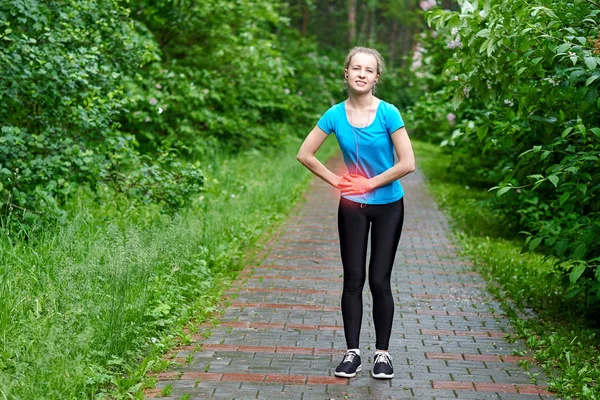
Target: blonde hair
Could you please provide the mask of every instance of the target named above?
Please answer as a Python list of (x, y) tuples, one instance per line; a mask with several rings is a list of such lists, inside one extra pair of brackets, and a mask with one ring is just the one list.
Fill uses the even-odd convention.
[(348, 53), (345, 60), (344, 67), (346, 69), (348, 69), (353, 56), (360, 53), (371, 55), (376, 59), (377, 63), (377, 74), (381, 76), (383, 72), (384, 68), (384, 63), (383, 58), (380, 53), (376, 50), (372, 48), (365, 47), (361, 47), (357, 46), (352, 48)]

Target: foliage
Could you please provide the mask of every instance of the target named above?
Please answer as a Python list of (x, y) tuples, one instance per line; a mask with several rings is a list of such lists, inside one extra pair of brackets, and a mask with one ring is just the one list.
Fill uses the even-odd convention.
[(5, 73), (0, 83), (2, 134), (0, 138), (0, 196), (5, 227), (16, 221), (32, 226), (40, 218), (64, 215), (62, 204), (83, 185), (97, 190), (106, 185), (139, 201), (160, 203), (175, 211), (202, 189), (202, 165), (191, 161), (202, 160), (216, 149), (225, 146), (233, 151), (284, 144), (294, 126), (294, 135), (304, 135), (314, 124), (319, 114), (341, 95), (341, 86), (333, 78), (341, 69), (341, 62), (320, 54), (313, 40), (300, 37), (282, 16), (277, 3), (247, 0), (237, 3), (236, 7), (217, 1), (132, 1), (127, 4), (114, 0), (40, 3), (34, 0), (22, 0), (13, 7), (0, 8), (2, 69)]
[(568, 287), (556, 272), (556, 266), (553, 260), (536, 253), (522, 253), (519, 241), (514, 238), (506, 239), (497, 237), (505, 234), (505, 216), (494, 212), (490, 205), (482, 202), (493, 195), (484, 191), (466, 187), (454, 179), (451, 167), (454, 156), (442, 153), (441, 147), (419, 141), (413, 141), (418, 163), (427, 177), (428, 186), (439, 204), (451, 216), (457, 239), (466, 255), (475, 262), (476, 268), (488, 283), (487, 288), (501, 301), (503, 309), (511, 320), (517, 336), (523, 339), (549, 378), (548, 388), (561, 398), (598, 399), (600, 395), (600, 367), (598, 355), (600, 340), (597, 318), (590, 318), (581, 312), (580, 298), (566, 298)]
[[(117, 117), (130, 105), (122, 82), (125, 77), (134, 73), (139, 66), (154, 57), (157, 49), (148, 38), (138, 34), (128, 18), (128, 11), (116, 0), (64, 2), (24, 0), (0, 5), (0, 68), (3, 72), (0, 82), (0, 161), (0, 215), (5, 216), (4, 226), (10, 226), (13, 219), (32, 225), (40, 216), (53, 217), (64, 214), (61, 204), (78, 191), (80, 185), (95, 187), (105, 183), (145, 201), (167, 202), (170, 206), (182, 203), (201, 188), (202, 174), (197, 165), (153, 163), (138, 154), (134, 137), (119, 130)], [(169, 191), (160, 193), (155, 188), (170, 181)], [(172, 158), (172, 151), (165, 151), (160, 156), (161, 161)]]
[(132, 16), (152, 34), (160, 48), (160, 61), (149, 65), (129, 80), (128, 88), (136, 109), (123, 120), (123, 127), (131, 132), (137, 132), (138, 139), (155, 147), (169, 140), (183, 140), (194, 149), (201, 149), (207, 139), (247, 149), (257, 145), (280, 144), (282, 130), (272, 131), (272, 123), (290, 114), (290, 105), (284, 89), (293, 69), (279, 51), (273, 29), (278, 26), (280, 17), (272, 4), (262, 1), (241, 1), (234, 8), (228, 2), (213, 1), (132, 1)]
[(226, 145), (234, 151), (267, 146), (278, 146), (286, 141), (290, 126), (300, 127), (316, 121), (316, 110), (322, 110), (332, 96), (330, 81), (331, 71), (341, 67), (318, 54), (314, 41), (303, 39), (290, 27), (278, 7), (278, 3), (250, 0), (239, 1), (233, 8), (230, 3), (215, 0), (205, 1), (138, 1), (131, 1), (132, 15), (138, 23), (151, 33), (160, 49), (160, 59), (148, 65), (127, 81), (127, 90), (133, 103), (133, 112), (123, 115), (122, 124), (126, 131), (135, 133), (143, 148), (151, 148), (175, 141), (184, 141), (198, 157), (211, 152), (214, 146)]
[[(423, 63), (423, 85), (434, 89), (416, 109), (415, 119), (424, 121), (419, 130), (439, 132), (430, 111), (439, 105), (442, 114), (448, 112), (448, 103), (455, 108), (455, 121), (441, 127), (445, 145), (451, 146), (456, 172), (468, 184), (497, 189), (498, 196), (488, 200), (515, 229), (525, 231), (525, 250), (543, 250), (555, 256), (571, 286), (568, 296), (582, 294), (591, 308), (600, 306), (600, 243), (594, 239), (600, 232), (599, 186), (600, 170), (600, 98), (600, 48), (598, 18), (600, 9), (593, 1), (539, 0), (529, 3), (518, 0), (461, 1), (461, 11), (433, 10), (427, 17), (440, 39), (420, 43), (432, 64)], [(440, 60), (446, 58), (439, 79), (432, 78), (440, 71)]]

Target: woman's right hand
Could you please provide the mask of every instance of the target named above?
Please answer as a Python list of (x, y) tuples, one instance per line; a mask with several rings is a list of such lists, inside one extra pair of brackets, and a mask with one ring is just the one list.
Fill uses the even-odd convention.
[(343, 195), (363, 195), (368, 192), (372, 191), (374, 188), (370, 179), (358, 174), (353, 174), (347, 173), (341, 178), (339, 189), (341, 189)]
[(336, 178), (333, 185), (336, 188), (341, 190), (345, 181), (345, 180), (344, 176), (336, 176)]

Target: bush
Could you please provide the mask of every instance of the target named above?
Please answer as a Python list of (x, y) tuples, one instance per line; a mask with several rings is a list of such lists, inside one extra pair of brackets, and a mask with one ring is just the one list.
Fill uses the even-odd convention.
[[(60, 205), (82, 185), (96, 187), (106, 182), (119, 190), (137, 194), (145, 200), (156, 200), (156, 192), (149, 189), (157, 184), (155, 177), (172, 173), (196, 178), (202, 175), (197, 166), (177, 166), (178, 172), (161, 171), (161, 164), (145, 165), (148, 161), (138, 154), (134, 136), (121, 132), (117, 120), (130, 104), (122, 83), (125, 77), (132, 75), (139, 66), (156, 57), (157, 48), (150, 38), (137, 32), (128, 15), (128, 10), (117, 0), (88, 1), (80, 0), (73, 2), (23, 0), (0, 6), (0, 68), (4, 72), (0, 84), (0, 115), (2, 135), (0, 139), (0, 201), (4, 206), (0, 211), (5, 221), (17, 220), (33, 223), (41, 217), (56, 217), (64, 214)], [(171, 196), (177, 190), (179, 198), (199, 190), (202, 182), (198, 180), (193, 184), (180, 188), (171, 187)], [(133, 179), (138, 190), (132, 192)]]
[(600, 85), (600, 45), (598, 19), (600, 11), (594, 3), (581, 0), (539, 0), (527, 3), (510, 0), (496, 0), (484, 3), (460, 1), (461, 10), (457, 12), (435, 10), (429, 13), (428, 20), (441, 39), (421, 44), (434, 62), (423, 67), (425, 77), (434, 75), (439, 68), (438, 59), (447, 58), (441, 75), (442, 85), (436, 84), (436, 100), (430, 94), (415, 109), (415, 119), (426, 121), (420, 129), (437, 131), (430, 111), (437, 105), (452, 104), (456, 109), (455, 126), (445, 126), (445, 144), (450, 145), (458, 172), (466, 182), (496, 187), (498, 195), (491, 203), (516, 227), (526, 232), (525, 249), (530, 251), (542, 249), (558, 258), (571, 285), (569, 296), (584, 294), (585, 301), (592, 307), (600, 306), (600, 243), (593, 239), (600, 231), (599, 204), (600, 186), (596, 183), (600, 177), (600, 102), (598, 92)]
[[(198, 155), (210, 153), (217, 143), (236, 151), (259, 147), (280, 146), (287, 138), (288, 126), (315, 122), (314, 109), (329, 100), (331, 62), (325, 57), (318, 56), (314, 42), (300, 38), (288, 25), (275, 4), (265, 1), (239, 1), (234, 8), (228, 3), (215, 0), (174, 2), (166, 1), (132, 1), (132, 16), (151, 33), (160, 47), (160, 60), (148, 65), (128, 81), (127, 89), (134, 104), (132, 112), (123, 116), (122, 123), (126, 131), (135, 132), (143, 148), (151, 148), (175, 141), (183, 141)], [(317, 75), (325, 75), (317, 85), (315, 79)], [(314, 103), (313, 92), (322, 96)]]

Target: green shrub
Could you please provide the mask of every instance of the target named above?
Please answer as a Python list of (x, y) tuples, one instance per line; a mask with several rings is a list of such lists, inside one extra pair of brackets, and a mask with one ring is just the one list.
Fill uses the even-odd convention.
[(203, 1), (138, 1), (131, 1), (133, 18), (148, 29), (160, 47), (160, 60), (150, 64), (127, 81), (127, 91), (134, 104), (132, 112), (125, 115), (121, 123), (126, 131), (135, 133), (143, 148), (153, 148), (166, 142), (183, 141), (198, 155), (210, 153), (215, 144), (224, 145), (235, 151), (268, 146), (278, 146), (285, 142), (288, 130), (285, 126), (301, 126), (315, 121), (315, 109), (323, 109), (331, 96), (331, 72), (335, 64), (318, 55), (314, 41), (301, 38), (288, 24), (275, 3), (265, 1), (238, 1), (234, 7), (229, 3), (215, 0)]
[[(485, 2), (460, 1), (461, 11), (434, 10), (428, 14), (428, 22), (437, 29), (438, 40), (421, 42), (432, 64), (423, 63), (423, 85), (428, 85), (437, 91), (427, 94), (415, 109), (415, 120), (423, 121), (419, 129), (434, 132), (434, 137), (446, 136), (443, 142), (453, 154), (453, 167), (462, 180), (474, 185), (497, 188), (498, 196), (488, 201), (517, 229), (526, 232), (525, 250), (542, 250), (556, 256), (572, 286), (568, 296), (584, 294), (584, 301), (593, 307), (600, 306), (600, 242), (594, 239), (600, 232), (600, 187), (597, 183), (600, 177), (600, 49), (598, 17), (600, 11), (594, 3), (582, 0), (539, 0), (527, 3), (510, 0), (496, 0)], [(434, 126), (439, 114), (447, 113), (449, 103), (456, 108), (454, 126), (442, 125), (443, 131)], [(434, 79), (442, 58), (446, 58), (439, 82)], [(433, 119), (432, 112), (438, 104), (441, 111)]]
[[(128, 10), (115, 0), (92, 1), (80, 0), (72, 2), (23, 0), (0, 5), (0, 68), (3, 72), (0, 81), (0, 204), (0, 216), (4, 216), (4, 227), (14, 220), (31, 224), (41, 217), (55, 217), (64, 214), (61, 205), (83, 185), (93, 187), (109, 184), (117, 190), (137, 196), (146, 201), (166, 201), (171, 206), (200, 189), (202, 182), (198, 166), (152, 163), (138, 154), (134, 135), (124, 133), (119, 129), (118, 118), (130, 105), (122, 82), (143, 64), (156, 57), (157, 48), (149, 38), (138, 33), (128, 16)], [(171, 182), (168, 196), (153, 189), (166, 182)], [(165, 151), (160, 160), (171, 158), (170, 151)], [(163, 167), (177, 167), (175, 171)]]
[[(437, 202), (452, 218), (452, 224), (456, 229), (456, 238), (464, 252), (475, 263), (475, 268), (488, 283), (487, 288), (499, 301), (514, 330), (514, 336), (522, 339), (529, 349), (516, 351), (515, 355), (532, 355), (547, 377), (549, 390), (560, 398), (596, 400), (600, 394), (600, 371), (598, 318), (581, 312), (582, 308), (578, 298), (567, 298), (567, 285), (556, 272), (556, 264), (552, 258), (542, 254), (522, 252), (520, 241), (505, 232), (507, 225), (504, 217), (482, 201), (496, 194), (470, 187), (453, 180), (452, 159), (450, 155), (442, 153), (439, 146), (418, 141), (412, 141), (420, 165), (428, 179), (427, 183)], [(527, 364), (519, 363), (527, 370)]]

